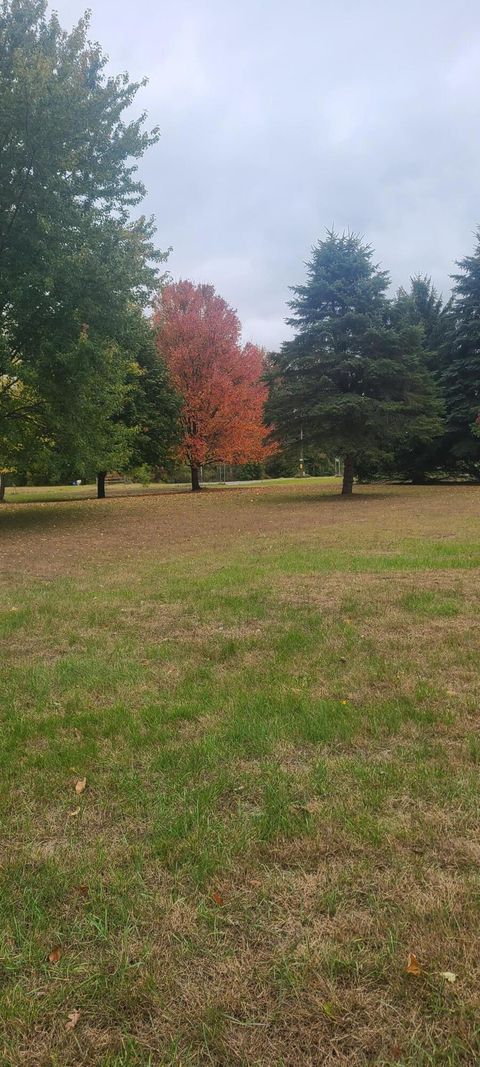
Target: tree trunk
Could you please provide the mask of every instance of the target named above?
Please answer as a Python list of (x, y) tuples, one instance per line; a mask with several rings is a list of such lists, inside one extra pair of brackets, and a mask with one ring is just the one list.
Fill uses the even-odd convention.
[(0, 503), (3, 503), (5, 498), (5, 477), (0, 472)]
[(97, 499), (104, 499), (106, 495), (105, 490), (105, 482), (107, 471), (97, 472)]
[(201, 487), (200, 485), (199, 472), (199, 467), (197, 466), (191, 465), (191, 475), (192, 491), (195, 492), (200, 491)]
[(342, 491), (342, 495), (352, 495), (354, 474), (353, 459), (352, 455), (349, 454), (344, 457), (344, 467)]

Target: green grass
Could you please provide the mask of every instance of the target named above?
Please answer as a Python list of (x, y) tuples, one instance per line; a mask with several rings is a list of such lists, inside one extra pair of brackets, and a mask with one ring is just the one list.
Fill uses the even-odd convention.
[[(96, 485), (92, 483), (86, 483), (79, 486), (69, 485), (61, 486), (32, 486), (22, 487), (10, 486), (5, 489), (5, 503), (33, 503), (70, 501), (96, 498)], [(189, 488), (183, 484), (161, 484), (157, 483), (148, 485), (127, 482), (122, 483), (107, 484), (107, 495), (112, 496), (137, 494), (167, 491), (173, 489), (184, 489)]]
[[(443, 493), (459, 516), (458, 535), (446, 539), (435, 509), (427, 536), (414, 534), (372, 501), (372, 524), (359, 530), (354, 511), (342, 511), (334, 545), (313, 511), (303, 511), (298, 536), (269, 526), (282, 500), (258, 496), (248, 547), (221, 544), (222, 511), (218, 494), (206, 499), (217, 544), (189, 543), (188, 553), (160, 562), (154, 548), (126, 561), (90, 561), (78, 572), (66, 566), (48, 580), (24, 573), (6, 580), (1, 605), (2, 673), (0, 773), (2, 853), (0, 910), (1, 1010), (0, 1062), (15, 1065), (257, 1065), (334, 1064), (472, 1065), (480, 1060), (477, 935), (480, 897), (478, 858), (479, 538), (463, 499)], [(404, 973), (407, 951), (416, 952), (424, 967), (419, 979)], [(45, 525), (45, 558), (55, 543), (55, 527)], [(64, 1030), (69, 1011), (81, 1013), (74, 1031)], [(87, 789), (77, 797), (74, 782), (86, 775)], [(63, 949), (58, 964), (47, 962), (55, 945)], [(446, 970), (459, 975), (453, 986), (440, 975)]]

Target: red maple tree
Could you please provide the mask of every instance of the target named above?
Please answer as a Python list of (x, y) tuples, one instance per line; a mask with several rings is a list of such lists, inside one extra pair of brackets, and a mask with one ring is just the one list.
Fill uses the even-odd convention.
[(252, 344), (240, 345), (240, 323), (234, 310), (217, 294), (212, 285), (196, 285), (186, 280), (164, 286), (155, 311), (155, 322), (158, 350), (165, 361), (173, 383), (183, 399), (182, 415), (183, 437), (178, 456), (190, 465), (193, 491), (200, 489), (199, 468), (209, 462), (242, 463), (262, 460), (275, 451), (277, 446), (264, 443), (268, 430), (263, 421), (264, 407), (267, 396), (267, 387), (261, 379), (264, 367), (263, 350)]

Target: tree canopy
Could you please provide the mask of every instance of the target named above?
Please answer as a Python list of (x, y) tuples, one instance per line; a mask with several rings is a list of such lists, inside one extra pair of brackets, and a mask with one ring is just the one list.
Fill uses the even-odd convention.
[(390, 277), (374, 263), (372, 250), (355, 234), (327, 232), (326, 237), (315, 246), (307, 271), (307, 283), (294, 288), (289, 322), (296, 331), (294, 338), (285, 343), (280, 353), (272, 356), (269, 377), (273, 389), (267, 415), (275, 424), (279, 438), (287, 442), (298, 439), (301, 429), (307, 443), (320, 444), (344, 459), (344, 493), (350, 493), (356, 467), (365, 457), (385, 454), (398, 442), (414, 436), (426, 441), (438, 430), (440, 407), (432, 378), (421, 357), (421, 332), (417, 325), (394, 321), (386, 294)]
[[(442, 385), (443, 349), (446, 335), (448, 310), (428, 276), (415, 275), (411, 280), (409, 290), (400, 287), (392, 303), (392, 320), (397, 330), (406, 325), (413, 325), (419, 328), (421, 336), (419, 356), (424, 367), (431, 376), (435, 384), (435, 388), (444, 409), (444, 394)], [(443, 469), (448, 466), (444, 419), (436, 434), (428, 439), (423, 436), (417, 437), (412, 433), (407, 439), (396, 444), (391, 459), (380, 462), (386, 473), (394, 473), (417, 484), (425, 483), (428, 474)]]
[[(75, 438), (75, 463), (94, 462), (94, 440), (100, 445), (96, 464), (102, 463), (103, 442), (111, 433), (111, 422), (122, 409), (129, 365), (132, 315), (149, 303), (158, 283), (158, 265), (166, 257), (153, 246), (153, 220), (130, 216), (146, 192), (136, 173), (137, 161), (158, 138), (158, 130), (145, 131), (145, 116), (127, 117), (142, 83), (106, 74), (106, 58), (99, 46), (88, 41), (88, 15), (69, 34), (62, 29), (55, 14), (48, 16), (45, 0), (4, 0), (0, 8), (0, 442), (4, 464), (16, 462), (24, 445), (28, 446), (33, 436), (58, 450), (69, 447), (76, 410), (82, 410), (82, 435)], [(128, 438), (123, 435), (122, 454)]]
[(212, 462), (242, 463), (263, 459), (274, 451), (274, 446), (265, 444), (267, 429), (263, 421), (264, 406), (267, 398), (267, 386), (262, 380), (264, 367), (262, 350), (252, 344), (240, 346), (240, 325), (237, 315), (210, 285), (195, 285), (187, 280), (164, 286), (155, 314), (158, 350), (167, 365), (173, 383), (181, 398), (182, 437), (179, 454), (190, 466), (192, 474), (192, 489), (199, 489), (199, 467)]
[(446, 404), (446, 426), (448, 449), (458, 469), (480, 480), (480, 437), (479, 433), (480, 417), (480, 233), (479, 229), (473, 255), (464, 258), (458, 262), (459, 272), (454, 275), (454, 286), (449, 313), (449, 331), (444, 348), (444, 364), (442, 378)]

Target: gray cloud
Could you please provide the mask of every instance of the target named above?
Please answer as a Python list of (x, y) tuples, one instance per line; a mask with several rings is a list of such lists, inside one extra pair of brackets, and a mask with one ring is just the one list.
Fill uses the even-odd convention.
[[(471, 250), (473, 232), (480, 219), (480, 9), (476, 0), (427, 0), (397, 4), (384, 0), (181, 0), (173, 4), (137, 1), (93, 0), (92, 36), (109, 52), (112, 69), (150, 78), (140, 102), (148, 109), (150, 123), (160, 125), (163, 138), (140, 165), (148, 190), (148, 209), (157, 216), (159, 245), (174, 247), (168, 266), (173, 276), (211, 282), (239, 311), (245, 338), (276, 348), (289, 333), (284, 323), (289, 285), (301, 282), (311, 246), (329, 224), (362, 232), (374, 246), (378, 260), (390, 270), (394, 287), (418, 271), (429, 273), (440, 290), (447, 294), (455, 259)], [(83, 11), (81, 0), (56, 0), (61, 23), (71, 25)]]

